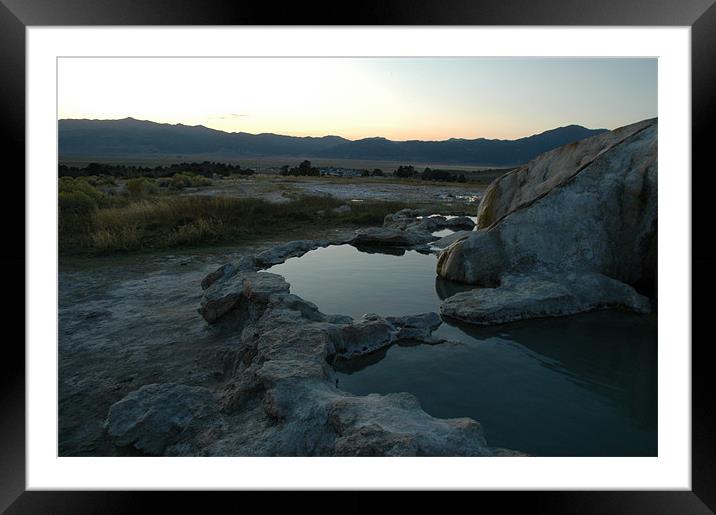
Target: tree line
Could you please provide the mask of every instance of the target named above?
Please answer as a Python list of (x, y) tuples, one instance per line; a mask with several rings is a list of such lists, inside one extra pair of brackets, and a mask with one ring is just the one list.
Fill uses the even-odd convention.
[(427, 167), (421, 172), (417, 171), (411, 164), (406, 166), (401, 166), (395, 171), (393, 175), (400, 178), (410, 178), (434, 181), (456, 182), (463, 183), (468, 181), (463, 173), (456, 174), (446, 170), (434, 169)]
[(317, 168), (312, 166), (310, 161), (305, 160), (296, 167), (290, 167), (287, 165), (282, 166), (279, 173), (283, 176), (319, 176), (321, 171)]
[(156, 178), (174, 176), (175, 174), (189, 172), (209, 178), (216, 174), (224, 176), (235, 175), (249, 176), (254, 174), (254, 170), (247, 168), (242, 168), (238, 165), (205, 161), (201, 163), (194, 162), (190, 163), (185, 162), (173, 164), (166, 166), (147, 167), (97, 163), (90, 163), (82, 168), (60, 164), (58, 168), (58, 177), (84, 177), (98, 175), (107, 175), (115, 177), (131, 178), (136, 177), (152, 177)]

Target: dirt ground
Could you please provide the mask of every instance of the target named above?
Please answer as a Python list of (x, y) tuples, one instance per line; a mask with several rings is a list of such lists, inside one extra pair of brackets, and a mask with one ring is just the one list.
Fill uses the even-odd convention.
[(434, 183), (423, 181), (414, 181), (378, 178), (338, 178), (331, 177), (299, 178), (270, 175), (258, 175), (245, 178), (233, 177), (226, 179), (214, 179), (212, 186), (185, 192), (189, 195), (229, 196), (244, 198), (261, 198), (274, 202), (286, 202), (304, 195), (326, 195), (349, 201), (365, 201), (370, 200), (397, 201), (415, 204), (456, 203), (477, 205), (485, 189), (484, 185), (469, 183)]

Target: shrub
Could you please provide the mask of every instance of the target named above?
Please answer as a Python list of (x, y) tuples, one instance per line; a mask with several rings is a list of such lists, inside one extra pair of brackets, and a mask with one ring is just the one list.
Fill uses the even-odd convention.
[(116, 181), (111, 176), (103, 175), (92, 175), (81, 178), (89, 184), (94, 187), (111, 186), (117, 186)]
[(74, 191), (74, 184), (75, 180), (73, 177), (65, 176), (61, 176), (58, 180), (58, 191), (63, 192)]
[(58, 189), (60, 193), (65, 193), (82, 192), (96, 203), (101, 202), (103, 195), (100, 191), (95, 188), (84, 178), (78, 178), (74, 179), (70, 177), (61, 177), (58, 182)]
[(69, 215), (88, 216), (98, 209), (96, 201), (86, 193), (82, 191), (63, 191), (59, 193), (58, 198), (59, 209), (60, 215)]
[(189, 187), (199, 187), (211, 185), (211, 181), (203, 177), (193, 174), (185, 172), (180, 172), (173, 176), (170, 182), (170, 186), (171, 188), (180, 190)]
[(127, 180), (127, 190), (132, 197), (142, 197), (151, 194), (156, 194), (158, 191), (158, 185), (153, 179), (142, 177), (131, 179)]
[(419, 174), (418, 173), (411, 164), (407, 166), (400, 166), (394, 173), (394, 177), (405, 178), (412, 178)]

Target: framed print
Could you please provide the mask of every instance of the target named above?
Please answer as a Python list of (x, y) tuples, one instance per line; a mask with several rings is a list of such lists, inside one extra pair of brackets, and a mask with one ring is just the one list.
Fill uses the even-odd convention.
[[(12, 271), (25, 264), (25, 347), (4, 364), (1, 507), (9, 512), (126, 512), (134, 496), (170, 490), (185, 506), (192, 501), (180, 490), (345, 490), (359, 504), (358, 490), (469, 491), (515, 506), (543, 506), (547, 512), (711, 513), (715, 504), (708, 338), (696, 335), (693, 314), (710, 309), (714, 301), (694, 299), (691, 284), (705, 293), (711, 284), (712, 251), (692, 238), (711, 213), (691, 195), (709, 192), (705, 175), (706, 133), (713, 108), (715, 7), (703, 0), (673, 8), (635, 0), (612, 9), (586, 2), (551, 2), (525, 10), (516, 4), (481, 2), (347, 8), (351, 18), (295, 7), (277, 13), (260, 6), (148, 2), (137, 5), (5, 1), (1, 7), (4, 141), (26, 175), (6, 174), (25, 204), (5, 203), (8, 230), (17, 240), (3, 257)], [(17, 218), (26, 213), (23, 240)]]

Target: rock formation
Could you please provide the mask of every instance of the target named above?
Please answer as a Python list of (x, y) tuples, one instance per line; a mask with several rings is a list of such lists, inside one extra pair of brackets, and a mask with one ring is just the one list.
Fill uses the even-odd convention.
[[(657, 119), (650, 119), (561, 147), (541, 155), (529, 163), (495, 180), (487, 189), (479, 208), (476, 231), (462, 236), (439, 254), (437, 274), (443, 278), (484, 287), (445, 302), (441, 310), (444, 315), (475, 323), (494, 323), (511, 319), (574, 313), (604, 307), (613, 307), (640, 312), (648, 310), (649, 301), (633, 289), (652, 296), (656, 295), (657, 198)], [(522, 309), (522, 315), (504, 314)], [(580, 284), (589, 284), (592, 289), (582, 288)]]
[(382, 227), (370, 227), (356, 230), (354, 237), (348, 242), (355, 246), (395, 246), (408, 248), (423, 245), (437, 239), (432, 233), (443, 229), (458, 230), (472, 230), (476, 224), (468, 217), (464, 216), (448, 218), (443, 216), (428, 216), (428, 211), (421, 209), (404, 209), (386, 216)]
[[(337, 389), (332, 361), (368, 354), (400, 340), (437, 343), (431, 334), (442, 322), (436, 312), (395, 318), (370, 314), (357, 321), (347, 316), (322, 314), (315, 305), (289, 293), (287, 284), (280, 275), (241, 269), (241, 265), (222, 267), (201, 282), (205, 288), (200, 311), (211, 325), (231, 319), (241, 319), (240, 335), (224, 354), (223, 385), (217, 395), (205, 388), (171, 384), (145, 385), (111, 406), (107, 421), (107, 433), (119, 446), (131, 446), (146, 454), (224, 456), (230, 455), (291, 456), (476, 456), (520, 455), (516, 452), (487, 446), (479, 423), (469, 418), (437, 419), (424, 412), (416, 398), (408, 393), (356, 396)], [(304, 245), (282, 247), (293, 250)]]

